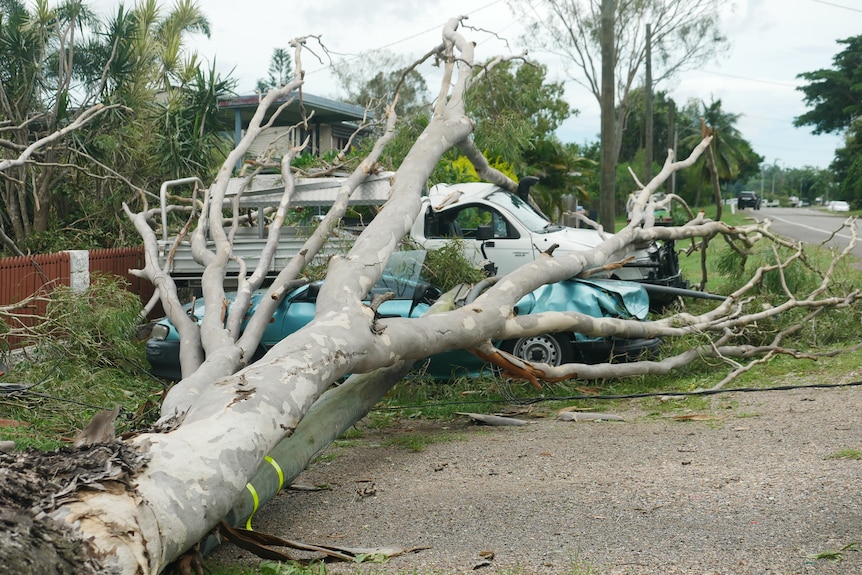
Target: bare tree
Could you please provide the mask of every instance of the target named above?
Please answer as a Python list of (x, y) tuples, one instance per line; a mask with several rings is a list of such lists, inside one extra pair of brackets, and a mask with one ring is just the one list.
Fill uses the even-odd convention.
[[(657, 322), (632, 322), (567, 313), (515, 316), (512, 309), (521, 296), (541, 285), (620, 264), (609, 259), (627, 246), (651, 239), (684, 239), (722, 234), (742, 250), (770, 234), (766, 222), (735, 228), (698, 218), (679, 228), (655, 228), (649, 225), (651, 194), (675, 171), (690, 166), (710, 143), (706, 138), (685, 161), (669, 158), (661, 172), (640, 191), (631, 224), (593, 250), (557, 258), (550, 249), (544, 256), (501, 279), (471, 301), (459, 306), (445, 298), (433, 313), (419, 319), (381, 318), (363, 300), (420, 211), (420, 195), (435, 164), (446, 150), (457, 145), (471, 157), (482, 176), (512, 190), (515, 185), (489, 167), (470, 141), (472, 125), (465, 112), (463, 95), (473, 80), (474, 46), (458, 32), (462, 17), (447, 22), (439, 52), (446, 69), (431, 121), (392, 178), (390, 199), (345, 256), (331, 257), (313, 321), (272, 348), (261, 360), (249, 365), (249, 357), (279, 298), (322, 240), (314, 236), (300, 256), (283, 270), (242, 333), (233, 310), (226, 317), (223, 311), (225, 266), (230, 259), (233, 219), (226, 230), (221, 208), (231, 169), (261, 129), (268, 106), (302, 84), (301, 39), (294, 42), (297, 76), (284, 87), (269, 92), (262, 100), (245, 138), (227, 159), (214, 184), (207, 190), (192, 238), (197, 258), (206, 265), (202, 281), (207, 310), (200, 328), (183, 313), (173, 280), (156, 264), (155, 239), (146, 211), (128, 214), (145, 240), (148, 266), (139, 272), (153, 280), (182, 338), (184, 378), (166, 395), (156, 427), (123, 440), (104, 441), (105, 424), (92, 441), (82, 435), (78, 450), (48, 454), (0, 455), (1, 480), (0, 503), (9, 518), (0, 528), (0, 559), (10, 566), (27, 559), (25, 571), (71, 573), (157, 573), (208, 535), (226, 515), (266, 456), (286, 444), (303, 443), (306, 412), (313, 410), (312, 426), (319, 417), (342, 418), (341, 425), (357, 420), (413, 361), (448, 349), (472, 349), (510, 372), (536, 382), (577, 376), (610, 376), (662, 372), (684, 364), (697, 355), (748, 358), (795, 352), (782, 348), (783, 334), (770, 344), (756, 347), (736, 342), (745, 326), (798, 306), (815, 315), (830, 306), (851, 306), (860, 294), (827, 298), (828, 272), (821, 287), (801, 300), (788, 293), (787, 304), (749, 312), (744, 303), (766, 267), (714, 310), (699, 316), (681, 314)], [(564, 330), (649, 337), (712, 332), (714, 340), (674, 358), (621, 365), (551, 367), (526, 363), (492, 347), (489, 340)], [(235, 306), (240, 319), (248, 309), (248, 294), (260, 283), (259, 269), (246, 274), (243, 265)], [(333, 218), (351, 192), (371, 171), (378, 148), (344, 182)], [(289, 204), (293, 186), (287, 160), (283, 164), (284, 194), (279, 213)], [(358, 374), (332, 392), (323, 395), (332, 383), (348, 373)], [(265, 252), (278, 240), (279, 219), (275, 219)], [(215, 249), (207, 249), (202, 239), (207, 230), (215, 237)], [(774, 266), (777, 274), (800, 256), (796, 254)], [(355, 392), (361, 401), (328, 400)]]
[[(614, 91), (616, 105), (614, 123), (613, 148), (608, 154), (614, 165), (618, 158), (630, 102), (630, 96), (646, 57), (646, 25), (651, 24), (651, 40), (654, 84), (659, 84), (682, 70), (699, 64), (718, 52), (727, 41), (719, 32), (719, 11), (725, 3), (717, 0), (621, 0), (614, 2), (603, 0), (510, 0), (510, 6), (524, 17), (529, 26), (528, 42), (549, 50), (573, 66), (563, 66), (571, 79), (589, 90), (601, 107), (605, 90), (603, 66), (607, 65), (603, 43), (610, 43), (615, 80), (611, 81)], [(603, 186), (602, 191), (602, 224), (609, 229), (613, 228), (614, 190)], [(613, 15), (613, 38), (604, 38), (603, 19), (609, 9)], [(614, 182), (602, 180), (606, 187)], [(604, 208), (608, 202), (612, 208)]]

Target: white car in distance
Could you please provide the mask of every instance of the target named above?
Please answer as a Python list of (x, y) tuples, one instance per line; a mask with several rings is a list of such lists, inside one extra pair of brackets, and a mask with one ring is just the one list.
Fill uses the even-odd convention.
[(829, 211), (836, 212), (849, 212), (850, 208), (849, 203), (845, 201), (829, 201), (826, 206)]

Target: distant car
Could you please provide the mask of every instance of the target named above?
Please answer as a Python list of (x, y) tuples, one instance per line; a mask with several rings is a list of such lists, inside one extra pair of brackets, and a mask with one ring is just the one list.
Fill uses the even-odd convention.
[(654, 216), (654, 226), (673, 226), (673, 218), (671, 212), (666, 208), (659, 208), (654, 210), (653, 214)]
[(737, 196), (737, 208), (740, 209), (752, 208), (756, 210), (759, 210), (761, 206), (761, 200), (755, 192), (751, 191), (741, 191)]
[(850, 206), (848, 202), (844, 201), (829, 201), (826, 206), (829, 211), (838, 212), (850, 212)]
[[(527, 314), (548, 311), (574, 311), (597, 317), (615, 317), (629, 319), (646, 319), (649, 307), (649, 295), (640, 283), (615, 280), (586, 280), (572, 279), (541, 287), (522, 298), (515, 307), (515, 314)], [(652, 354), (660, 343), (659, 339), (627, 339), (611, 337), (589, 337), (572, 332), (539, 335), (512, 340), (495, 342), (497, 346), (525, 360), (556, 365), (569, 362), (598, 363), (610, 360), (634, 360), (645, 354)], [(266, 328), (252, 360), (258, 359), (274, 345), (312, 321), (321, 282), (314, 282), (295, 289), (283, 298)], [(420, 318), (440, 294), (440, 290), (414, 277), (397, 276), (387, 270), (370, 294), (393, 292), (395, 297), (378, 306), (378, 313), (383, 317)], [(154, 376), (176, 381), (181, 378), (179, 358), (180, 343), (177, 330), (168, 318), (156, 321), (146, 347), (146, 354)], [(452, 350), (433, 356), (425, 362), (416, 362), (424, 374), (437, 379), (446, 380), (462, 375), (477, 376), (489, 367), (471, 353), (463, 350)], [(199, 299), (185, 308), (200, 323), (204, 310), (204, 301)], [(419, 270), (422, 265), (400, 263), (393, 269), (392, 263), (403, 258), (399, 256), (391, 258), (389, 270)], [(261, 289), (253, 295), (249, 318), (253, 313), (264, 293)], [(402, 254), (421, 253), (424, 261), (424, 251), (396, 252)], [(233, 302), (236, 293), (227, 294), (228, 302)]]

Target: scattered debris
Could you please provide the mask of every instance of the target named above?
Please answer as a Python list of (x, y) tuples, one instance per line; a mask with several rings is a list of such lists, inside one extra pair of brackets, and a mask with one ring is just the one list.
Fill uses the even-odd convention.
[(728, 415), (716, 416), (708, 414), (699, 414), (692, 414), (672, 416), (675, 421), (715, 421), (724, 419), (728, 417)]
[(15, 442), (8, 440), (0, 440), (0, 452), (5, 453), (12, 452), (15, 448)]
[(483, 414), (463, 412), (455, 412), (459, 415), (463, 415), (469, 417), (479, 423), (491, 426), (521, 426), (526, 425), (530, 422), (524, 420), (513, 418), (487, 414)]
[(0, 418), (0, 427), (9, 427), (26, 426), (30, 425), (28, 423), (15, 420), (9, 419)]
[(74, 447), (82, 447), (99, 444), (112, 442), (115, 437), (115, 429), (114, 422), (119, 413), (119, 405), (116, 405), (111, 411), (106, 410), (96, 413), (90, 421), (75, 437), (74, 442)]
[(558, 419), (564, 421), (587, 422), (616, 421), (624, 422), (626, 420), (622, 417), (614, 414), (605, 413), (589, 412), (564, 411), (558, 414)]
[(376, 486), (374, 482), (368, 479), (363, 479), (355, 481), (358, 484), (355, 490), (356, 496), (353, 501), (359, 499), (376, 495), (377, 491)]
[(330, 545), (313, 545), (291, 540), (287, 540), (260, 532), (247, 530), (233, 527), (222, 521), (219, 527), (219, 531), (225, 539), (246, 550), (262, 558), (278, 561), (303, 561), (289, 553), (275, 548), (286, 547), (293, 549), (312, 552), (320, 556), (354, 563), (372, 561), (378, 562), (385, 559), (430, 548), (430, 547), (415, 547), (407, 549), (396, 546), (391, 546), (368, 548), (355, 548)]
[(330, 490), (331, 486), (327, 484), (320, 485), (316, 485), (296, 483), (293, 483), (288, 486), (288, 490), (297, 491), (302, 491), (313, 492), (317, 491)]

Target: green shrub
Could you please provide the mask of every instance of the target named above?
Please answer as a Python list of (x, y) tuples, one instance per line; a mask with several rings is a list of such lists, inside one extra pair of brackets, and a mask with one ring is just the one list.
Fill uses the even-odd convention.
[(441, 248), (434, 250), (429, 250), (426, 255), (423, 273), (425, 279), (445, 292), (461, 283), (476, 283), (485, 278), (485, 273), (464, 255), (464, 242), (460, 240), (452, 240), (444, 244)]
[(2, 438), (15, 441), (18, 448), (53, 449), (69, 441), (97, 412), (120, 405), (121, 413), (116, 424), (118, 432), (139, 428), (157, 416), (158, 393), (162, 391), (162, 385), (148, 375), (143, 345), (135, 335), (141, 305), (138, 296), (127, 291), (122, 281), (114, 276), (93, 277), (93, 284), (83, 294), (62, 286), (51, 293), (45, 320), (36, 330), (32, 345), (6, 354), (7, 372), (0, 381), (27, 387), (22, 391), (4, 394), (0, 403), (0, 418), (14, 423), (1, 429)]

